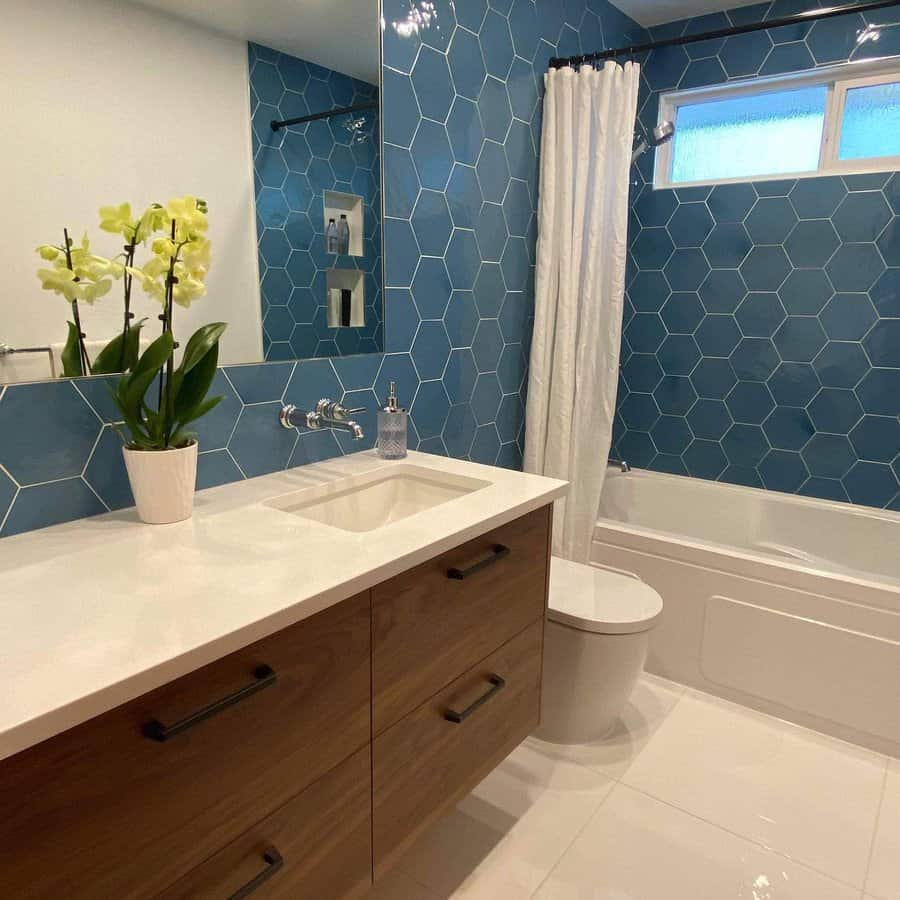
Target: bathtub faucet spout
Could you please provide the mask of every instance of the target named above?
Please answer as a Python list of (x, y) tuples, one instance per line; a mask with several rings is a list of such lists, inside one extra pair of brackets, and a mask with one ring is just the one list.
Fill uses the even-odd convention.
[(631, 467), (629, 463), (625, 460), (617, 460), (609, 457), (608, 463), (612, 465), (618, 465), (622, 473), (627, 473), (631, 471)]

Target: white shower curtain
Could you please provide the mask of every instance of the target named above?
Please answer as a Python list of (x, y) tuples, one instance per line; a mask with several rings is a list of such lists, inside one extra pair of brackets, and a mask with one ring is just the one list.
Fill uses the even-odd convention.
[(626, 261), (629, 181), (639, 79), (638, 64), (606, 62), (602, 70), (564, 68), (547, 72), (542, 134), (534, 332), (531, 349), (524, 462), (524, 470), (571, 481), (568, 499), (557, 503), (554, 518), (553, 553), (580, 562), (587, 562), (609, 453), (617, 387)]

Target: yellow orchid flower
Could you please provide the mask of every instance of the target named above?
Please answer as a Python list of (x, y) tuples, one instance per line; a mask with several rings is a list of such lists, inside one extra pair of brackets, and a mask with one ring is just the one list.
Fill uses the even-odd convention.
[(50, 245), (42, 245), (37, 248), (37, 251), (43, 260), (54, 261), (58, 259), (62, 252), (60, 248)]
[(55, 268), (53, 269), (39, 269), (37, 275), (42, 284), (42, 288), (64, 296), (67, 301), (71, 302), (78, 297), (78, 286), (75, 273), (67, 268)]
[(115, 234), (119, 234), (129, 239), (133, 236), (138, 224), (133, 218), (130, 204), (126, 202), (118, 206), (102, 206), (99, 211), (101, 230)]

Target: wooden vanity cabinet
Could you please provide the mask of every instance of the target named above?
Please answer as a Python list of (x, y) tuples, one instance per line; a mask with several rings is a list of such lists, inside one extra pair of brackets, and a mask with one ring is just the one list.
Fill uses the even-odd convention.
[(5, 760), (0, 761), (0, 896), (39, 900), (185, 900), (189, 898), (327, 900), (365, 896), (374, 878), (384, 874), (420, 832), (485, 777), (539, 722), (543, 634), (548, 585), (551, 510), (548, 506), (489, 532), (361, 594)]

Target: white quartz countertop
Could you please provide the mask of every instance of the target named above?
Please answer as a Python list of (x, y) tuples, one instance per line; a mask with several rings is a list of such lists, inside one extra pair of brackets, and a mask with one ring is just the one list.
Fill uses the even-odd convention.
[(140, 523), (133, 509), (0, 539), (0, 760), (348, 598), (473, 537), (564, 496), (566, 482), (437, 456), (411, 452), (406, 463), (491, 482), (488, 486), (370, 532), (348, 532), (264, 505), (267, 499), (395, 465), (368, 451), (198, 492), (193, 519), (173, 525), (151, 526)]

